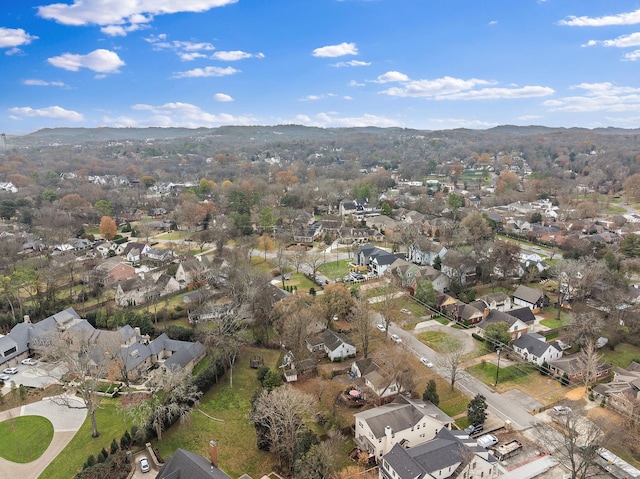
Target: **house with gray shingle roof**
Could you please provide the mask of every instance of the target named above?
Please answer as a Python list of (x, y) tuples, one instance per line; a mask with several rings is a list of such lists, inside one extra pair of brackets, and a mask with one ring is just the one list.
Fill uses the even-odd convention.
[(356, 356), (356, 348), (352, 341), (344, 334), (326, 328), (323, 332), (306, 339), (307, 347), (311, 352), (316, 352), (320, 350), (324, 351), (332, 361), (337, 361)]
[(543, 291), (529, 287), (524, 285), (520, 285), (513, 294), (513, 304), (521, 306), (525, 306), (534, 311), (538, 311), (549, 303), (549, 300), (546, 296)]
[(355, 442), (361, 450), (368, 451), (369, 455), (378, 462), (396, 445), (404, 447), (412, 447), (433, 439), (441, 429), (450, 429), (454, 420), (432, 403), (400, 395), (393, 402), (371, 409), (354, 414), (355, 420)]
[(514, 352), (518, 354), (526, 361), (534, 363), (540, 366), (551, 361), (562, 358), (563, 352), (559, 345), (555, 342), (551, 343), (547, 343), (544, 337), (535, 333), (524, 334), (512, 344)]
[(441, 429), (431, 440), (415, 446), (407, 448), (397, 443), (382, 459), (379, 472), (380, 479), (395, 479), (468, 478), (472, 477), (491, 479), (499, 476), (498, 461), (488, 450), (480, 446), (463, 431), (451, 431), (447, 429)]
[[(210, 446), (210, 458), (195, 454), (180, 448), (177, 449), (173, 455), (169, 457), (161, 468), (155, 479), (231, 479), (231, 477), (218, 468), (217, 449), (216, 443), (212, 441), (214, 446)], [(212, 451), (215, 447), (215, 452)]]

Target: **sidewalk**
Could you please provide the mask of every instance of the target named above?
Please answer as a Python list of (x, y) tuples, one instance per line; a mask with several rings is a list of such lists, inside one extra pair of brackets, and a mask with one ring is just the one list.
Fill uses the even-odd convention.
[(43, 455), (34, 461), (24, 464), (18, 464), (0, 458), (0, 477), (7, 478), (11, 477), (23, 479), (36, 479), (44, 470), (60, 453), (72, 439), (85, 420), (87, 412), (82, 401), (75, 398), (70, 399), (75, 404), (72, 408), (58, 404), (49, 397), (35, 403), (29, 404), (0, 413), (0, 422), (13, 418), (26, 415), (42, 416), (50, 420), (54, 428), (54, 433), (51, 443)]

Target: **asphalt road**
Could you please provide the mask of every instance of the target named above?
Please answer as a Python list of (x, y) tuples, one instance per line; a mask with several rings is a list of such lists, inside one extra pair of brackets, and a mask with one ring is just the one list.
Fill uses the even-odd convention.
[[(458, 370), (455, 386), (471, 399), (477, 394), (481, 394), (485, 397), (491, 412), (503, 420), (511, 422), (513, 429), (524, 430), (533, 426), (535, 419), (527, 410), (500, 394), (489, 388), (483, 383), (464, 371)], [(402, 338), (404, 346), (417, 357), (425, 357), (435, 364), (434, 370), (443, 378), (450, 380), (450, 376), (446, 370), (438, 365), (438, 353), (421, 342), (410, 333), (391, 323), (389, 329), (388, 334), (396, 334)], [(374, 317), (374, 324), (382, 323), (382, 317)]]

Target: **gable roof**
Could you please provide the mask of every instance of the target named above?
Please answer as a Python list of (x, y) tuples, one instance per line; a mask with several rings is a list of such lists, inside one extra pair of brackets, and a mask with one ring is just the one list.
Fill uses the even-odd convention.
[(340, 347), (344, 344), (354, 346), (353, 342), (344, 334), (329, 329), (325, 329), (320, 335), (324, 344), (330, 351), (334, 351)]
[(477, 325), (477, 327), (484, 330), (489, 324), (502, 322), (507, 323), (510, 327), (514, 325), (517, 321), (522, 321), (517, 318), (506, 313), (502, 312), (498, 310), (490, 310), (488, 314)]
[(550, 348), (555, 348), (559, 353), (561, 350), (556, 342), (550, 343), (546, 343), (540, 334), (523, 334), (514, 342), (513, 346), (522, 349), (526, 349), (531, 354), (539, 358)]
[(362, 419), (366, 421), (372, 433), (378, 438), (384, 437), (385, 433), (385, 429), (388, 425), (393, 431), (397, 432), (409, 429), (417, 424), (426, 416), (430, 417), (444, 425), (453, 423), (453, 419), (447, 415), (436, 406), (429, 402), (408, 398), (404, 396), (398, 396), (393, 402), (365, 411), (360, 412), (353, 415), (358, 419)]
[(231, 479), (231, 477), (212, 464), (210, 460), (202, 456), (190, 452), (180, 448), (178, 448), (172, 457), (170, 456), (160, 470), (155, 479)]
[(530, 324), (534, 322), (536, 318), (531, 309), (525, 306), (526, 307), (516, 308), (505, 312), (509, 315), (515, 317), (528, 324)]
[(517, 298), (527, 302), (533, 304), (537, 303), (544, 295), (542, 291), (524, 285), (520, 285), (516, 290), (513, 295), (514, 298)]
[(398, 475), (402, 479), (411, 479), (419, 477), (431, 477), (431, 473), (453, 466), (457, 469), (460, 465), (465, 466), (470, 462), (474, 455), (480, 457), (489, 463), (497, 462), (494, 456), (480, 446), (465, 433), (461, 431), (455, 433), (443, 427), (433, 439), (407, 449), (398, 444), (394, 445), (391, 451), (385, 455), (384, 459)]

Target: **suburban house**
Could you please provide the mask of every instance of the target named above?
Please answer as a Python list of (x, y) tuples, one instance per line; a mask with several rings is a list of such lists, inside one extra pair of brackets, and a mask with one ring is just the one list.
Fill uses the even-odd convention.
[(125, 247), (126, 243), (121, 244), (109, 241), (105, 241), (96, 245), (95, 249), (102, 258), (106, 258), (112, 256), (119, 256), (123, 254)]
[(169, 249), (159, 248), (153, 248), (151, 247), (146, 249), (141, 255), (141, 258), (154, 264), (164, 264), (168, 263), (174, 259), (175, 255), (173, 251)]
[(384, 455), (380, 464), (379, 475), (380, 479), (414, 479), (459, 478), (463, 479), (472, 478), (481, 478), (492, 479), (499, 476), (498, 461), (491, 453), (462, 431), (452, 431), (445, 428), (440, 430), (433, 439), (418, 445), (408, 448), (396, 443), (389, 453)]
[(476, 324), (483, 320), (485, 316), (485, 310), (487, 309), (483, 302), (477, 301), (468, 304), (456, 300), (455, 302), (442, 306), (441, 310), (445, 312), (456, 321), (468, 325)]
[(441, 263), (441, 271), (449, 277), (452, 281), (457, 282), (461, 285), (464, 285), (475, 281), (477, 264), (473, 259), (466, 255), (452, 250), (453, 251), (448, 251)]
[(136, 277), (122, 281), (117, 284), (115, 295), (115, 301), (117, 305), (121, 307), (141, 305), (156, 299), (167, 296), (180, 290), (182, 285), (173, 277), (165, 274), (154, 276), (147, 273), (146, 278)]
[(514, 342), (529, 330), (529, 325), (517, 318), (506, 313), (496, 310), (489, 310), (487, 307), (484, 311), (482, 320), (477, 325), (479, 333), (484, 336), (485, 330), (488, 325), (494, 323), (507, 323), (509, 326), (508, 330), (510, 335), (510, 343)]
[(412, 262), (421, 265), (427, 265), (432, 266), (436, 257), (439, 257), (441, 261), (445, 256), (448, 250), (442, 244), (432, 241), (425, 237), (418, 237), (408, 248), (408, 259)]
[(476, 299), (485, 303), (487, 308), (494, 310), (498, 310), (504, 312), (510, 311), (512, 307), (512, 303), (511, 298), (506, 294), (501, 292), (497, 293), (488, 294), (483, 296)]
[(593, 390), (598, 397), (606, 397), (607, 407), (627, 416), (637, 417), (640, 413), (640, 363), (632, 361), (626, 369), (622, 368), (615, 368), (612, 382), (599, 384)]
[(514, 352), (526, 361), (534, 363), (539, 366), (561, 358), (563, 354), (562, 348), (555, 342), (551, 343), (547, 343), (545, 337), (535, 333), (528, 333), (520, 336), (512, 345)]
[[(393, 397), (404, 391), (401, 384), (395, 380), (374, 361), (370, 358), (363, 358), (352, 363), (351, 368), (351, 372), (355, 378), (356, 385), (361, 389), (368, 388), (373, 395), (377, 397), (379, 401), (383, 401), (388, 398)], [(365, 399), (367, 395), (365, 392)]]
[(447, 291), (451, 283), (450, 278), (445, 274), (431, 266), (425, 265), (426, 266), (421, 266), (415, 276), (411, 286), (415, 291), (417, 287), (417, 283), (421, 280), (428, 280), (432, 283), (434, 290), (441, 293)]
[(379, 215), (380, 210), (371, 205), (367, 199), (357, 199), (353, 200), (344, 200), (339, 203), (339, 213), (342, 217), (351, 215), (359, 219), (361, 219), (366, 216)]
[(399, 395), (394, 401), (388, 404), (354, 414), (355, 418), (355, 442), (361, 450), (369, 453), (370, 458), (374, 458), (376, 462), (380, 462), (383, 456), (392, 450), (395, 445), (403, 447), (411, 447), (433, 439), (442, 428), (449, 429), (455, 421), (431, 403)]
[(549, 303), (549, 300), (543, 291), (523, 285), (519, 285), (513, 295), (513, 304), (520, 306), (525, 306), (531, 309), (532, 311), (537, 312)]
[(231, 477), (218, 468), (218, 458), (217, 443), (212, 440), (209, 445), (210, 458), (206, 458), (183, 449), (178, 448), (172, 456), (170, 456), (162, 466), (155, 479), (231, 479)]
[(304, 226), (294, 233), (293, 240), (297, 243), (311, 243), (319, 238), (324, 232), (322, 223), (318, 221), (314, 221)]
[(204, 356), (206, 352), (204, 346), (198, 342), (172, 340), (163, 334), (151, 342), (148, 336), (141, 335), (139, 330), (127, 325), (116, 331), (97, 330), (86, 320), (81, 318), (73, 308), (68, 308), (35, 324), (27, 321), (15, 325), (9, 334), (0, 338), (0, 367), (14, 366), (33, 353), (40, 353), (51, 345), (53, 335), (63, 332), (73, 335), (84, 334), (90, 336), (97, 345), (102, 341), (105, 347), (112, 348), (115, 343), (121, 348), (118, 355), (123, 361), (129, 379), (136, 379), (151, 369), (159, 366), (167, 369), (176, 368), (191, 370)]
[(355, 253), (354, 258), (356, 265), (361, 266), (366, 266), (371, 271), (380, 276), (398, 259), (405, 259), (402, 255), (390, 253), (383, 249), (368, 243), (359, 248)]
[(400, 278), (402, 287), (408, 287), (412, 285), (415, 281), (415, 277), (418, 272), (420, 268), (416, 265), (406, 260), (402, 259), (398, 259), (387, 269), (395, 276)]
[(312, 352), (324, 351), (332, 361), (340, 361), (347, 358), (356, 356), (356, 348), (352, 341), (344, 334), (326, 328), (324, 331), (307, 339), (307, 349)]
[(137, 263), (141, 261), (143, 255), (152, 248), (147, 244), (143, 244), (135, 242), (130, 242), (125, 244), (126, 245), (122, 254), (126, 257), (127, 261), (134, 263)]
[[(550, 372), (557, 377), (562, 377), (567, 376), (571, 382), (579, 382), (583, 379), (585, 371), (585, 364), (586, 362), (583, 353), (579, 353), (569, 356), (565, 356), (557, 360), (548, 363), (549, 365)], [(611, 366), (605, 363), (598, 362), (596, 374), (594, 378), (596, 381), (602, 379), (608, 376), (611, 372)]]

